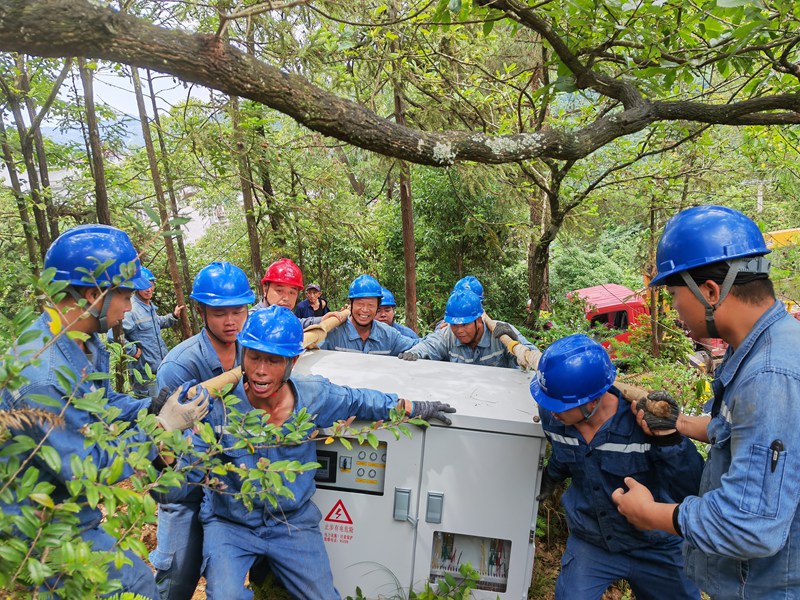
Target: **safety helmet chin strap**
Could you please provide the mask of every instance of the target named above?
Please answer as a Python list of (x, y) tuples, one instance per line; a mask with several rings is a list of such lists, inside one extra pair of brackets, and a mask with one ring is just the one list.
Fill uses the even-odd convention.
[(582, 415), (584, 417), (583, 422), (588, 422), (589, 419), (596, 413), (599, 408), (601, 403), (600, 403), (599, 398), (594, 408), (591, 410), (588, 409), (586, 403), (577, 408), (579, 408)]
[(293, 361), (292, 357), (286, 357), (286, 363), (281, 383), (276, 389), (270, 396), (272, 397), (276, 395), (284, 386), (290, 378), (293, 368)]
[(743, 273), (763, 274), (769, 272), (770, 261), (763, 256), (725, 261), (729, 265), (729, 269), (720, 287), (720, 298), (713, 306), (709, 303), (700, 290), (698, 285), (686, 271), (681, 271), (680, 276), (696, 297), (705, 306), (705, 319), (709, 337), (716, 338), (721, 337), (714, 321), (714, 313), (727, 296), (738, 274)]
[[(99, 324), (99, 331), (104, 332), (109, 329), (108, 319), (108, 313), (112, 297), (114, 293), (113, 289), (108, 289), (103, 294), (103, 303), (99, 309), (90, 305), (87, 307), (86, 312), (87, 312), (98, 320)], [(71, 296), (78, 303), (85, 298), (74, 287), (70, 286), (66, 289)]]

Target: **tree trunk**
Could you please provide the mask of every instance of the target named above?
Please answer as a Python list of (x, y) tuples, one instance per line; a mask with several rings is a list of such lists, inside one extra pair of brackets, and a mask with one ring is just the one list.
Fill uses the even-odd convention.
[(255, 280), (260, 280), (263, 274), (263, 269), (260, 254), (260, 241), (256, 221), (253, 198), (251, 172), (246, 150), (243, 133), (240, 126), (239, 104), (238, 97), (231, 95), (229, 105), (234, 137), (234, 155), (238, 165), (240, 185), (243, 197), (243, 204), (248, 235), (251, 271)]
[[(162, 169), (170, 202), (171, 213), (174, 218), (180, 216), (170, 166), (167, 149), (162, 129), (150, 70), (146, 71), (152, 106), (154, 113), (154, 120), (162, 161)], [(176, 242), (178, 249), (178, 256), (180, 260), (181, 288), (184, 292), (189, 289), (192, 282), (189, 271), (188, 261), (183, 236), (176, 236)], [(197, 333), (200, 329), (200, 325), (197, 320), (197, 312), (192, 310), (184, 310), (183, 315), (188, 314), (192, 333)], [(183, 329), (184, 340), (188, 337)]]
[(32, 272), (38, 277), (40, 273), (39, 262), (37, 255), (36, 241), (33, 224), (31, 223), (25, 200), (25, 195), (22, 190), (14, 161), (12, 152), (7, 140), (6, 130), (2, 118), (0, 118), (0, 146), (2, 146), (3, 157), (9, 176), (9, 180), (11, 184), (11, 190), (16, 202), (20, 217), (24, 234), (30, 267)]
[[(169, 224), (169, 217), (152, 139), (138, 69), (134, 68), (131, 70), (133, 84), (148, 162), (158, 206), (160, 221), (160, 231), (169, 231), (171, 228)], [(186, 304), (178, 266), (172, 236), (165, 236), (164, 240), (167, 257), (168, 269), (173, 283), (177, 304)], [(185, 309), (181, 314), (180, 320), (183, 340), (193, 335), (187, 312)]]
[(96, 115), (93, 91), (93, 70), (87, 67), (85, 59), (77, 58), (83, 87), (89, 148), (90, 148), (90, 159), (95, 186), (96, 212), (99, 223), (110, 225), (111, 219), (105, 177), (102, 148)]

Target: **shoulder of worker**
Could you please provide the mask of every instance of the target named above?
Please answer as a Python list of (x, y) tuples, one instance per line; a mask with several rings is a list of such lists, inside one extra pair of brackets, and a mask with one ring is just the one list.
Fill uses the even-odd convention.
[[(204, 338), (204, 331), (181, 342), (168, 352), (158, 369), (156, 376), (158, 387), (165, 386), (172, 389), (189, 380), (203, 381), (220, 373), (215, 373), (214, 365), (210, 364), (208, 349), (204, 347), (207, 342)], [(218, 359), (214, 352), (214, 358)]]
[(420, 336), (410, 328), (406, 326), (395, 321), (391, 326), (401, 334), (414, 340), (419, 340)]

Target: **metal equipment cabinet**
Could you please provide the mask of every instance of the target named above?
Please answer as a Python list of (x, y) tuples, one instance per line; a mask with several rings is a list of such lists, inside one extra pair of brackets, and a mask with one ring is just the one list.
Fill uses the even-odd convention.
[(412, 426), (413, 439), (381, 432), (379, 449), (355, 445), (349, 450), (339, 443), (318, 446), (319, 461), (323, 466), (317, 474), (318, 490), (313, 499), (322, 513), (321, 529), (325, 540), (337, 588), (343, 596), (354, 595), (357, 585), (368, 598), (400, 597), (399, 590), (421, 589), (425, 581), (433, 581), (447, 573), (458, 575), (458, 566), (468, 562), (482, 576), (473, 597), (525, 600), (530, 583), (533, 563), (538, 490), (545, 439), (529, 389), (530, 375), (517, 370), (420, 360), (412, 363), (388, 357), (341, 352), (316, 351), (304, 354), (294, 372), (323, 375), (336, 384), (377, 389), (410, 399), (446, 401), (457, 409), (451, 428), (435, 423), (425, 431)]

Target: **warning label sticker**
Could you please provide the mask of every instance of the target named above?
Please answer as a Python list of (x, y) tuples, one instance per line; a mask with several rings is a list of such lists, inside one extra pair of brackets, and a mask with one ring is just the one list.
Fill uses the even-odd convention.
[(324, 519), (327, 522), (348, 524), (352, 524), (353, 522), (341, 499), (339, 499)]
[(353, 539), (354, 529), (353, 522), (341, 499), (340, 498), (326, 516), (322, 528), (323, 538), (326, 543), (336, 543), (347, 544)]

